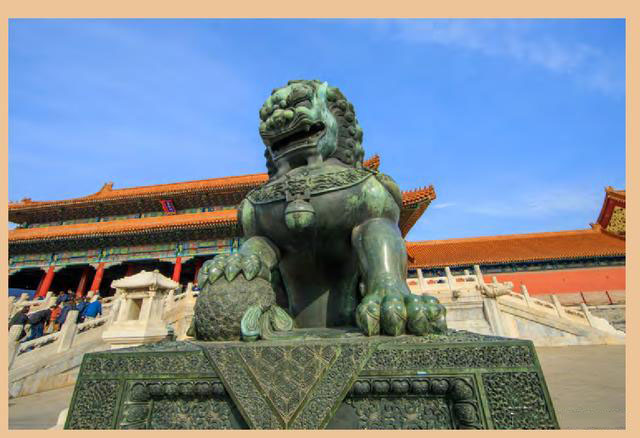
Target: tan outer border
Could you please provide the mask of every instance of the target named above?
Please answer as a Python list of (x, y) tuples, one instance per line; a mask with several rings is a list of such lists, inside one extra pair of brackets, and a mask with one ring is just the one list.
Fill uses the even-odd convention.
[[(67, 18), (100, 17), (110, 18), (123, 17), (291, 17), (366, 17), (370, 18), (383, 17), (483, 17), (487, 18), (542, 17), (568, 18), (625, 17), (627, 21), (626, 47), (627, 59), (627, 99), (626, 104), (627, 160), (626, 164), (627, 188), (630, 192), (631, 206), (627, 223), (628, 233), (627, 241), (630, 248), (640, 248), (640, 226), (636, 190), (638, 186), (637, 177), (632, 172), (631, 163), (640, 163), (640, 135), (637, 79), (640, 75), (640, 14), (637, 0), (610, 1), (590, 0), (539, 0), (527, 3), (511, 1), (487, 0), (480, 1), (468, 0), (453, 2), (396, 1), (386, 2), (326, 0), (321, 3), (293, 1), (244, 3), (234, 2), (188, 1), (173, 2), (114, 0), (98, 4), (82, 0), (32, 1), (6, 0), (3, 4), (1, 35), (5, 54), (2, 58), (3, 87), (1, 92), (3, 105), (2, 130), (4, 140), (8, 138), (7, 108), (8, 96), (7, 55), (8, 17), (63, 17)], [(628, 300), (627, 329), (627, 400), (626, 423), (627, 431), (637, 431), (639, 415), (633, 415), (639, 405), (638, 390), (640, 384), (636, 371), (638, 367), (638, 344), (636, 316), (637, 299)], [(2, 167), (0, 210), (3, 223), (8, 224), (7, 211), (7, 142), (0, 142)], [(627, 288), (631, 291), (640, 291), (639, 256), (637, 251), (627, 254)], [(8, 277), (7, 264), (3, 262), (0, 266), (2, 313), (6, 319), (7, 281)], [(8, 260), (7, 228), (4, 228), (0, 240), (0, 260)], [(331, 436), (342, 435), (350, 437), (357, 435), (370, 437), (375, 431), (350, 431), (346, 433), (330, 431)], [(0, 349), (3, 369), (6, 370), (6, 336)], [(7, 373), (3, 370), (1, 391), (7, 394)], [(2, 429), (7, 425), (7, 410), (1, 409)], [(608, 436), (626, 432), (594, 431), (597, 435)], [(252, 432), (274, 436), (282, 435), (279, 431)], [(562, 431), (563, 435), (570, 434), (583, 437), (584, 432)], [(384, 434), (408, 435), (415, 432), (408, 431), (390, 432)], [(172, 432), (137, 432), (146, 435), (168, 434)], [(14, 435), (32, 436), (29, 432), (12, 431)], [(428, 435), (444, 436), (447, 432), (433, 431)], [(104, 435), (116, 436), (117, 432), (98, 432)], [(227, 433), (238, 435), (243, 431), (232, 431)], [(199, 432), (180, 432), (192, 436)], [(55, 435), (65, 433), (51, 431)], [(527, 432), (511, 432), (521, 434)]]

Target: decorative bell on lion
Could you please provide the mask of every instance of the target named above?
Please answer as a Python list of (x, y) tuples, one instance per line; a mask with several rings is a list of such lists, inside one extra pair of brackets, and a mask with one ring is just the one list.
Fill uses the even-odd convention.
[(287, 205), (284, 215), (285, 217), (285, 223), (290, 230), (299, 232), (308, 229), (314, 225), (316, 213), (312, 205), (303, 199), (295, 199)]

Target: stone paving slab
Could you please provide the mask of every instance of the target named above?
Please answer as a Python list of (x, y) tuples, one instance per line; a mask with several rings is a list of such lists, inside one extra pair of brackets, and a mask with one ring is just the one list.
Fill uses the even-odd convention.
[(73, 392), (73, 385), (61, 388), (19, 398), (9, 399), (9, 429), (47, 429), (53, 427), (57, 422), (58, 416), (63, 409), (67, 408), (71, 399)]
[(561, 429), (625, 429), (625, 346), (615, 345), (589, 345), (587, 346), (553, 347), (540, 347), (536, 349), (550, 393)]
[[(595, 346), (545, 347), (536, 348), (561, 428), (566, 429), (625, 429), (625, 346)], [(46, 429), (55, 425), (59, 412), (69, 406), (74, 387), (71, 386), (34, 395), (9, 400), (9, 429)]]

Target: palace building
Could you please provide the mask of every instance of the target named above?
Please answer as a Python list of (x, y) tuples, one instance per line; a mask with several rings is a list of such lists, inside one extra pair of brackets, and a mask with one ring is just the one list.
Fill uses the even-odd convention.
[[(110, 281), (141, 271), (155, 269), (183, 284), (194, 282), (202, 262), (218, 254), (229, 254), (237, 250), (242, 240), (242, 231), (237, 219), (237, 206), (247, 193), (267, 181), (267, 173), (168, 184), (118, 189), (108, 182), (97, 193), (79, 198), (55, 201), (34, 201), (27, 199), (9, 204), (9, 221), (19, 225), (9, 232), (9, 287), (33, 290), (42, 297), (46, 292), (73, 289), (79, 296), (90, 290), (99, 290), (102, 295), (111, 295)], [(607, 188), (600, 216), (588, 229), (571, 231), (412, 242), (407, 242), (409, 258), (409, 280), (443, 275), (446, 266), (456, 273), (462, 273), (477, 264), (485, 274), (518, 284), (526, 284), (531, 295), (603, 293), (618, 300), (625, 287), (625, 192)], [(433, 186), (402, 192), (403, 205), (399, 224), (404, 237), (436, 197)], [(370, 168), (378, 170), (380, 158), (376, 155), (363, 163)]]
[[(114, 189), (112, 183), (106, 183), (98, 193), (79, 198), (57, 201), (34, 201), (27, 199), (9, 205), (9, 221), (20, 225), (9, 232), (9, 287), (34, 290), (39, 297), (47, 292), (71, 289), (79, 296), (90, 290), (98, 290), (104, 295), (109, 295), (111, 281), (140, 271), (155, 269), (181, 283), (195, 282), (198, 270), (203, 261), (217, 254), (229, 254), (237, 250), (241, 242), (242, 231), (237, 221), (237, 206), (249, 191), (266, 182), (268, 178), (266, 173), (142, 187)], [(404, 192), (400, 228), (405, 236), (435, 197), (433, 186)], [(375, 156), (363, 163), (369, 168), (378, 169), (379, 157)]]
[(461, 274), (466, 270), (471, 271), (473, 265), (479, 265), (483, 273), (490, 278), (495, 276), (499, 282), (512, 281), (516, 289), (524, 284), (531, 295), (545, 296), (556, 294), (567, 304), (577, 304), (583, 302), (590, 304), (615, 304), (624, 302), (625, 276), (625, 191), (606, 187), (604, 202), (597, 220), (587, 229), (566, 231), (440, 240), (407, 243), (410, 265), (409, 277), (417, 278), (421, 275), (425, 278), (445, 275), (444, 268), (449, 266), (453, 274)]

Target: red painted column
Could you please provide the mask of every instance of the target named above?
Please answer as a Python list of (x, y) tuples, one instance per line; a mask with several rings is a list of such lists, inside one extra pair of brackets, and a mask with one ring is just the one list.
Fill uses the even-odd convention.
[(125, 276), (128, 276), (126, 277), (133, 275), (135, 269), (133, 264), (128, 264), (127, 266), (127, 270)]
[(76, 292), (76, 297), (81, 297), (85, 292), (88, 280), (89, 268), (88, 266), (83, 269), (83, 270)]
[(34, 298), (37, 297), (41, 289), (44, 279), (46, 276), (46, 272), (44, 271), (43, 270), (41, 278), (37, 287), (35, 290), (35, 293)]
[(174, 268), (172, 279), (176, 282), (179, 282), (180, 278), (181, 270), (181, 258), (182, 257), (178, 256), (175, 263)]
[(104, 272), (104, 262), (100, 262), (99, 264), (92, 283), (90, 289), (90, 291), (97, 291), (99, 290), (102, 279)]
[(37, 294), (38, 297), (42, 296), (42, 297), (46, 296), (46, 294), (48, 291), (50, 287), (54, 277), (54, 266), (50, 266), (42, 282), (40, 289)]
[(197, 280), (199, 271), (202, 265), (202, 260), (196, 260), (195, 265), (195, 272), (193, 282), (196, 286), (197, 284)]

